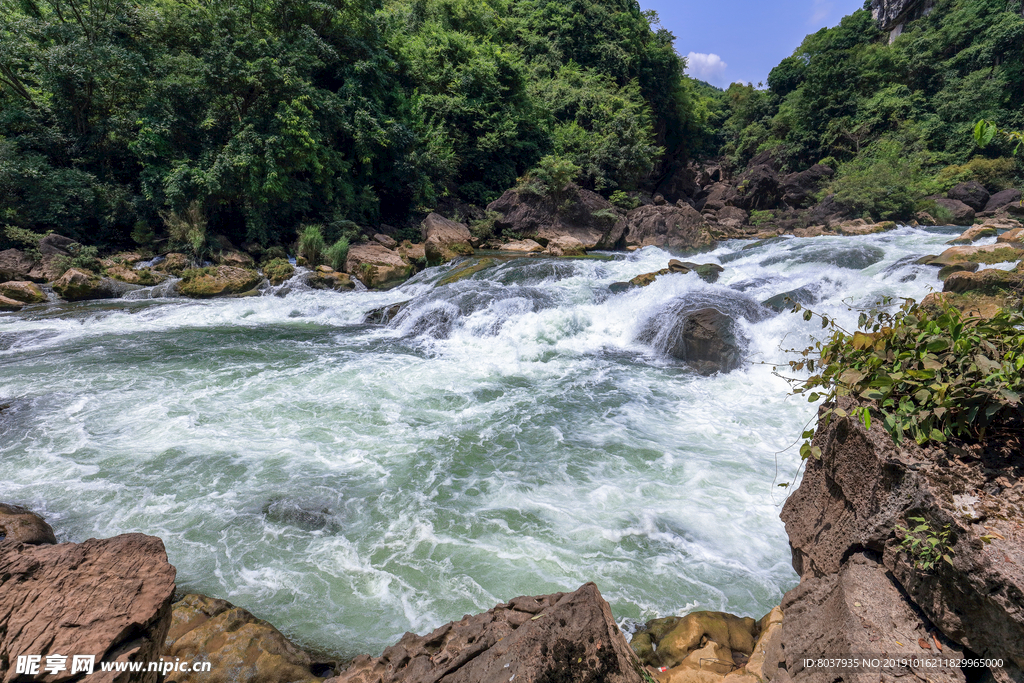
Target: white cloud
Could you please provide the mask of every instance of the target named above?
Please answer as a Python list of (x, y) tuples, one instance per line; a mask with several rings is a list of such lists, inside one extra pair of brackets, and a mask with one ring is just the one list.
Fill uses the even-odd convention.
[(697, 79), (702, 80), (717, 85), (721, 85), (728, 65), (723, 61), (719, 55), (715, 54), (696, 53), (691, 51), (686, 56), (689, 75)]
[(812, 15), (807, 24), (817, 25), (829, 18), (833, 12), (834, 6), (834, 0), (813, 0), (813, 6)]

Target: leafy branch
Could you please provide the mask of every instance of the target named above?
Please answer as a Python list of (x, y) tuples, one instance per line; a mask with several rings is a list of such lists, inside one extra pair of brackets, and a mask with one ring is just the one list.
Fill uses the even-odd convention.
[[(848, 417), (836, 402), (839, 397), (851, 396), (866, 402), (852, 412), (869, 430), (875, 415), (898, 444), (908, 435), (919, 444), (944, 442), (953, 437), (980, 439), (995, 422), (1024, 418), (1021, 394), (1024, 390), (1024, 318), (1018, 313), (1004, 310), (991, 319), (969, 318), (945, 303), (937, 316), (908, 298), (895, 310), (890, 310), (891, 299), (884, 298), (877, 309), (860, 313), (857, 332), (848, 333), (832, 320), (794, 303), (792, 310), (808, 320), (817, 315), (822, 321), (822, 328), (831, 330), (830, 337), (796, 353), (803, 358), (788, 362), (791, 370), (815, 373), (805, 379), (785, 377), (794, 387), (794, 394), (808, 394), (810, 403), (825, 398), (827, 408), (820, 417), (824, 427), (834, 418)], [(803, 432), (802, 458), (820, 458), (821, 450), (810, 443), (814, 430)]]
[(978, 146), (983, 148), (989, 145), (997, 135), (1007, 138), (1011, 143), (1015, 143), (1013, 153), (1016, 154), (1024, 147), (1024, 132), (1001, 129), (993, 122), (983, 119), (978, 121), (974, 129), (974, 138)]
[(901, 546), (913, 560), (915, 569), (931, 571), (941, 559), (952, 566), (953, 547), (949, 540), (951, 534), (950, 525), (946, 524), (940, 529), (935, 529), (922, 517), (910, 517), (909, 521), (918, 523), (913, 529), (897, 525), (895, 531), (902, 536)]

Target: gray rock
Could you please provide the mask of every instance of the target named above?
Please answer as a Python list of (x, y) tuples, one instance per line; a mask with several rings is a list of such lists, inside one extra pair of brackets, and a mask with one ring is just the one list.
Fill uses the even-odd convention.
[(976, 213), (984, 210), (990, 198), (989, 192), (979, 183), (975, 181), (970, 181), (957, 184), (947, 192), (947, 197), (961, 202), (972, 208)]

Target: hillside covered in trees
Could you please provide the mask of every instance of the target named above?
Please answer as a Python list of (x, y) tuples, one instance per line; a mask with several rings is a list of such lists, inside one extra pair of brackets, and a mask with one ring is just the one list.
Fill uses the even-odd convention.
[[(827, 190), (857, 212), (896, 218), (911, 216), (918, 198), (970, 178), (998, 188), (1019, 182), (1023, 166), (1000, 141), (978, 150), (969, 134), (976, 119), (987, 118), (1007, 128), (1024, 127), (1024, 24), (1020, 0), (940, 0), (931, 14), (911, 23), (892, 46), (866, 8), (813, 35), (770, 73), (767, 88), (735, 84), (724, 92), (688, 78), (671, 34), (634, 0), (326, 0), (273, 0), (232, 3), (216, 0), (4, 0), (0, 17), (0, 224), (38, 234), (51, 230), (102, 247), (145, 245), (166, 233), (168, 217), (191, 210), (203, 214), (211, 232), (262, 245), (291, 243), (303, 224), (321, 224), (328, 239), (357, 234), (360, 226), (411, 225), (410, 218), (449, 200), (484, 206), (527, 174), (556, 174), (609, 197), (616, 191), (652, 191), (687, 159), (720, 158), (737, 173), (758, 153), (768, 151), (784, 171), (798, 171), (820, 162), (838, 169)], [(18, 244), (9, 228), (0, 237), (0, 249)]]

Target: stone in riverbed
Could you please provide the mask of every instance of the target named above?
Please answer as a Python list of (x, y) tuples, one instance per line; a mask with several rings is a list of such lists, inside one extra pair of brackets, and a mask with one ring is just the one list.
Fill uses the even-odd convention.
[(251, 292), (259, 285), (263, 278), (256, 271), (230, 266), (216, 266), (199, 269), (192, 269), (182, 272), (182, 279), (177, 285), (179, 292), (184, 296), (194, 298), (208, 298), (239, 295)]
[(976, 212), (984, 211), (990, 199), (990, 194), (981, 184), (976, 181), (968, 181), (959, 184), (950, 189), (947, 193), (948, 198), (959, 201), (968, 206)]
[(58, 295), (70, 302), (115, 298), (120, 295), (114, 281), (108, 278), (102, 278), (88, 270), (73, 268), (66, 271), (58, 280), (53, 283), (53, 289)]
[(15, 249), (8, 249), (0, 252), (0, 282), (13, 281), (21, 281), (29, 279), (29, 274), (32, 270), (34, 265), (34, 261), (22, 251)]
[(1013, 204), (1019, 204), (1021, 200), (1021, 191), (1014, 189), (1008, 189), (996, 193), (991, 196), (984, 208), (984, 212), (993, 212)]
[(503, 251), (523, 253), (539, 253), (544, 251), (544, 247), (535, 241), (530, 239), (508, 242), (500, 245), (500, 250)]
[(100, 662), (139, 662), (145, 666), (158, 660), (169, 625), (175, 574), (160, 539), (139, 534), (126, 534), (115, 538), (54, 545), (1, 544), (0, 549), (0, 663), (0, 679), (6, 683), (31, 679), (16, 673), (12, 664), (19, 655), (46, 655), (96, 655), (95, 674), (71, 673), (72, 659), (67, 660), (67, 670), (31, 680), (61, 683), (83, 680), (98, 683), (156, 683), (162, 678), (158, 672), (101, 672)]
[(486, 612), (444, 625), (425, 637), (408, 633), (396, 644), (385, 649), (380, 657), (357, 656), (350, 668), (326, 683), (504, 683), (512, 680), (527, 683), (583, 682), (602, 683), (642, 683), (640, 672), (642, 668), (615, 622), (609, 607), (594, 584), (589, 582), (573, 593), (533, 597), (519, 597)]
[(22, 507), (0, 503), (0, 544), (6, 544), (23, 543), (31, 545), (37, 545), (56, 544), (56, 539), (52, 529), (42, 517)]
[(27, 281), (8, 281), (10, 282), (0, 283), (0, 295), (25, 304), (34, 304), (46, 302), (47, 298), (45, 294), (37, 284)]
[(190, 259), (186, 255), (179, 253), (168, 253), (163, 260), (156, 264), (153, 269), (157, 271), (162, 271), (174, 276), (179, 276), (190, 267), (191, 263)]
[(950, 245), (969, 245), (981, 239), (989, 237), (993, 237), (997, 235), (997, 230), (995, 226), (981, 225), (977, 225), (970, 228), (956, 238), (947, 242)]
[(562, 235), (550, 238), (544, 252), (550, 255), (559, 257), (576, 256), (582, 256), (586, 254), (585, 246), (581, 241), (574, 237), (567, 235)]
[(430, 213), (421, 224), (421, 229), (424, 240), (424, 247), (427, 264), (431, 266), (436, 266), (462, 256), (468, 256), (473, 254), (474, 250), (470, 243), (471, 235), (467, 226), (448, 219), (436, 213)]
[(338, 272), (328, 266), (318, 266), (315, 271), (311, 274), (307, 282), (311, 288), (324, 290), (329, 289), (335, 291), (350, 291), (355, 289), (355, 284), (352, 280), (349, 274)]
[(210, 672), (170, 672), (165, 679), (165, 683), (318, 683), (321, 679), (312, 674), (310, 656), (293, 644), (272, 625), (225, 601), (191, 593), (172, 605), (172, 619), (163, 647), (163, 656), (168, 659), (179, 658), (183, 661), (211, 663)]
[(22, 302), (0, 295), (0, 312), (12, 312), (21, 310), (26, 305)]
[(346, 259), (345, 271), (362, 282), (369, 289), (385, 289), (399, 284), (409, 278), (415, 272), (415, 268), (394, 251), (390, 250), (375, 242), (369, 242), (351, 246)]

